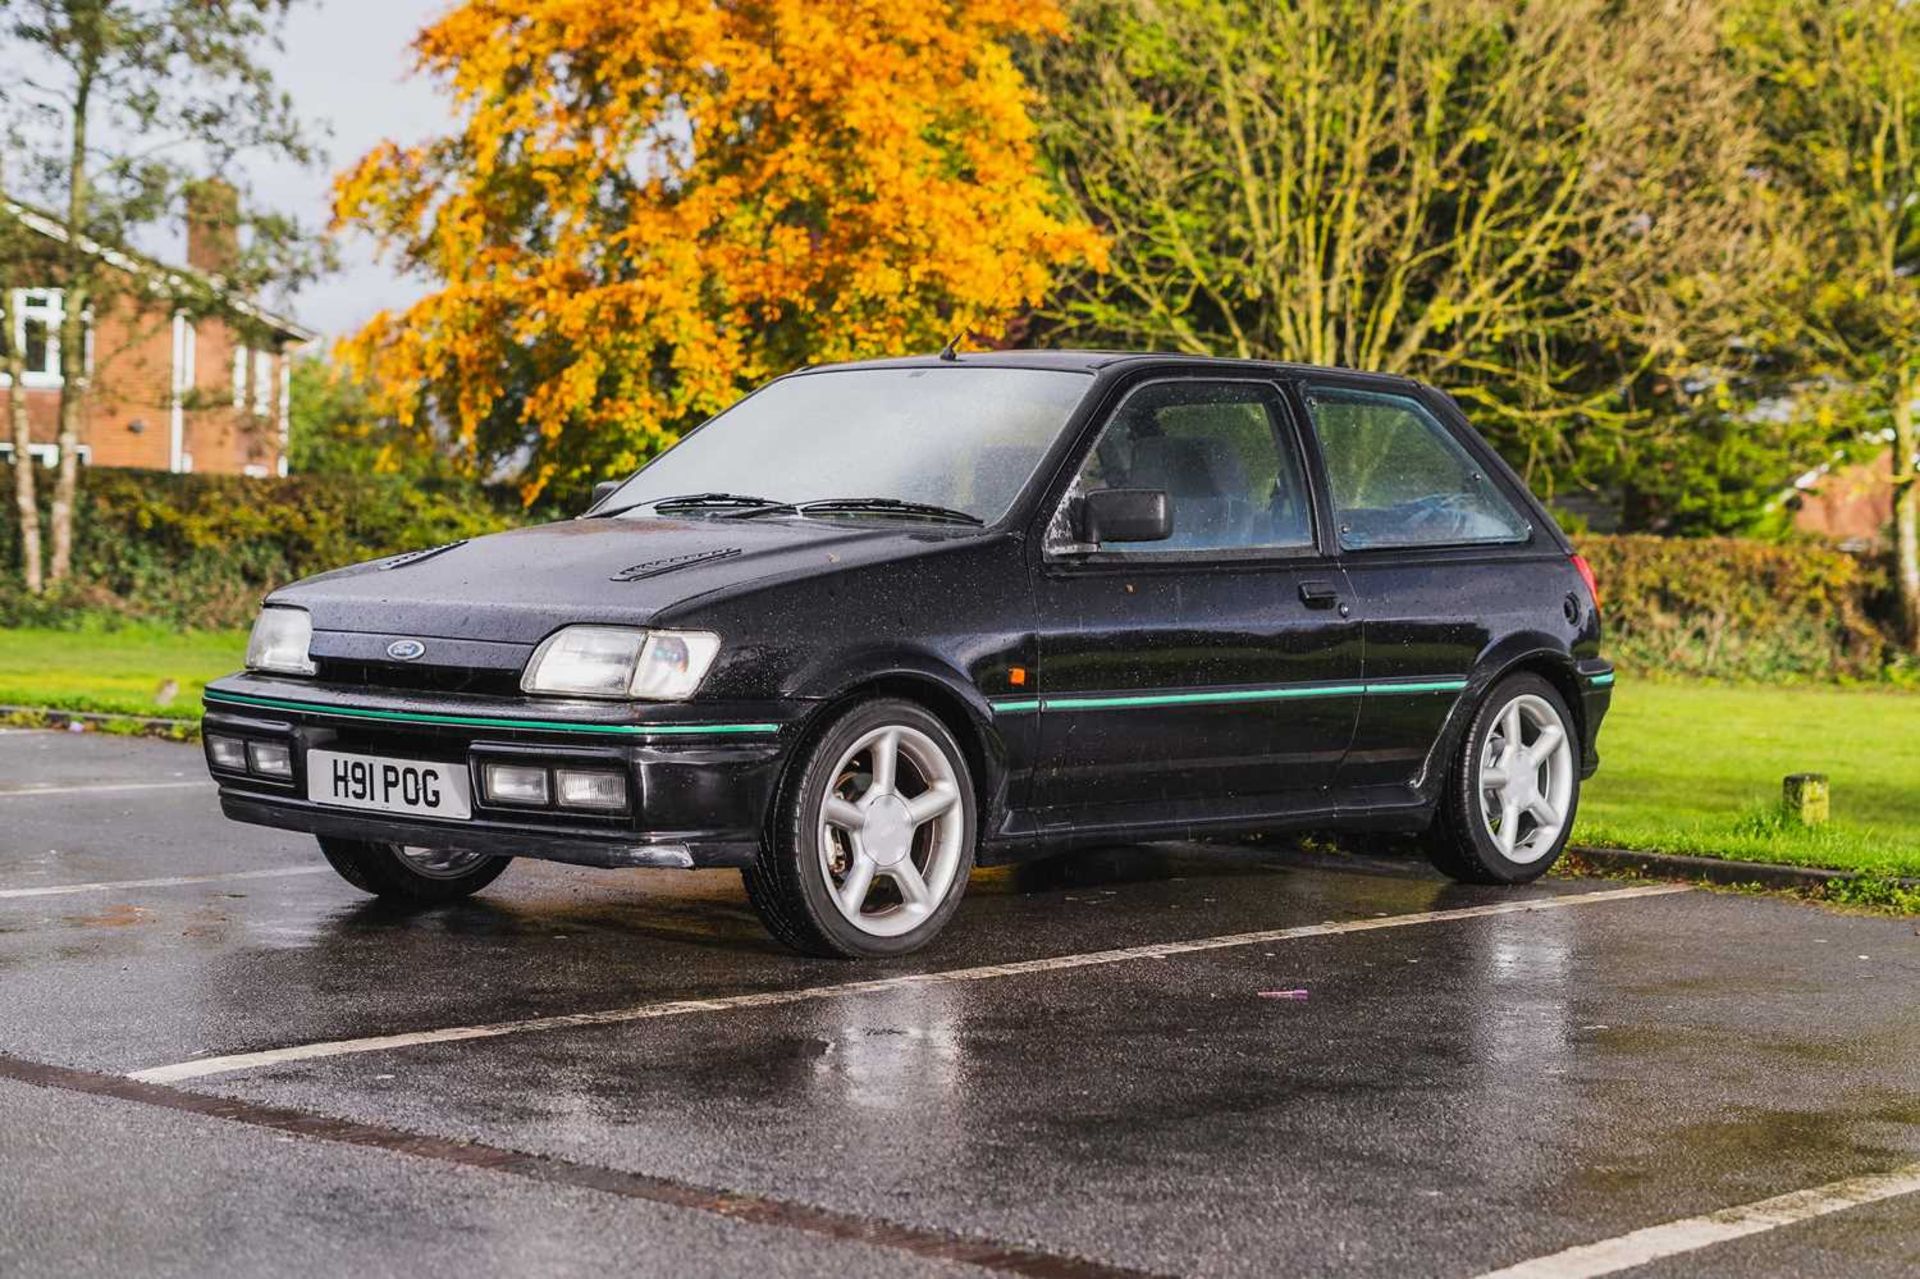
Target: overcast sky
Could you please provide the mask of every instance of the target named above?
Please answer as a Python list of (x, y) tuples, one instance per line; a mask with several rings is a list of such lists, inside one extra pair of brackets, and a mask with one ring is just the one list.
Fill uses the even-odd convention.
[[(265, 206), (298, 216), (306, 225), (323, 226), (327, 218), (330, 177), (386, 137), (411, 142), (444, 128), (450, 119), (445, 100), (427, 79), (407, 76), (409, 40), (431, 19), (449, 7), (448, 0), (308, 0), (294, 5), (285, 30), (286, 51), (275, 63), (278, 79), (308, 121), (329, 126), (326, 164), (313, 172), (256, 163), (248, 174)], [(342, 271), (300, 293), (289, 307), (298, 321), (331, 337), (352, 331), (378, 310), (405, 304), (421, 291), (421, 286), (374, 262), (365, 242), (351, 239), (342, 244)], [(183, 257), (183, 243), (170, 256)]]

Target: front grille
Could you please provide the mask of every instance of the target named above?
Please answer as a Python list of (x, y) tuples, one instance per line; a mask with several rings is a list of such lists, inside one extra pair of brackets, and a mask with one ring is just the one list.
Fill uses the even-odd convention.
[(517, 697), (520, 691), (520, 670), (363, 662), (320, 658), (316, 660), (318, 679), (329, 684), (419, 692), (436, 692)]

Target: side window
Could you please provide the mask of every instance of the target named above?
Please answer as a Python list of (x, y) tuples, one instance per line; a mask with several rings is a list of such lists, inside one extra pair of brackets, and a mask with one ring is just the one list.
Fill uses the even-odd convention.
[(1320, 388), (1309, 390), (1308, 404), (1324, 457), (1340, 543), (1346, 550), (1431, 545), (1523, 542), (1530, 536), (1531, 527), (1454, 436), (1418, 402), (1398, 396)]
[(1130, 393), (1101, 432), (1048, 532), (1048, 549), (1060, 552), (1072, 546), (1071, 513), (1074, 503), (1088, 492), (1109, 488), (1154, 489), (1168, 493), (1173, 533), (1166, 541), (1126, 545), (1127, 554), (1254, 550), (1308, 547), (1314, 543), (1310, 505), (1297, 450), (1286, 434), (1273, 392), (1256, 384), (1184, 381), (1149, 384)]

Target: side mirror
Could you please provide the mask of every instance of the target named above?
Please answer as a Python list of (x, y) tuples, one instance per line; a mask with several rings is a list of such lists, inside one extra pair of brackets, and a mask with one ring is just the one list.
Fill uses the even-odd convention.
[(590, 511), (598, 507), (609, 497), (622, 486), (623, 481), (612, 480), (599, 482), (594, 485), (588, 510)]
[(1142, 489), (1108, 489), (1090, 492), (1081, 499), (1077, 531), (1080, 541), (1094, 545), (1159, 541), (1167, 539), (1174, 530), (1168, 494), (1164, 490)]

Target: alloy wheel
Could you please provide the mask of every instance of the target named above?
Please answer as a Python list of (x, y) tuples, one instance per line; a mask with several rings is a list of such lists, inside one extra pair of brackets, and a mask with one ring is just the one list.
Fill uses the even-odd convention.
[(895, 938), (925, 922), (947, 896), (964, 857), (965, 822), (960, 781), (953, 763), (930, 735), (904, 724), (878, 726), (859, 737), (836, 763), (820, 811), (817, 838), (820, 869), (837, 910), (849, 923), (870, 936)]
[(399, 857), (411, 870), (427, 878), (452, 880), (463, 876), (488, 859), (487, 854), (455, 849), (408, 846), (396, 846)]
[(1517, 864), (1530, 864), (1554, 851), (1571, 809), (1575, 783), (1573, 752), (1567, 729), (1555, 707), (1541, 696), (1524, 692), (1506, 705), (1488, 733), (1481, 754), (1477, 788), (1482, 822), (1502, 855)]

